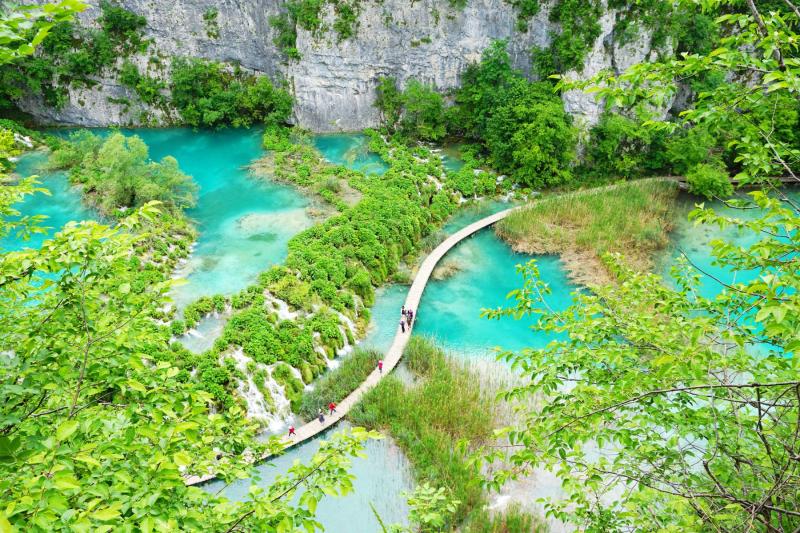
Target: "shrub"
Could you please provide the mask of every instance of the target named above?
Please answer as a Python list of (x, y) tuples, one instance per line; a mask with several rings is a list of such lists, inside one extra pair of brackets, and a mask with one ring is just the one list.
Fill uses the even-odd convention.
[(645, 163), (650, 154), (649, 149), (652, 140), (651, 131), (643, 127), (636, 121), (615, 113), (607, 113), (602, 116), (600, 121), (590, 131), (590, 137), (586, 150), (586, 157), (584, 168), (587, 174), (600, 177), (621, 177), (627, 179), (644, 175)]
[[(512, 68), (505, 41), (495, 41), (484, 53), (480, 62), (469, 66), (463, 76), (462, 86), (456, 91), (454, 108), (447, 112), (451, 132), (479, 142), (487, 153), (489, 162), (500, 172), (508, 174), (518, 183), (530, 187), (538, 187), (561, 184), (572, 179), (571, 169), (577, 143), (577, 132), (559, 97), (555, 95), (551, 84), (539, 82), (530, 83), (520, 72)], [(471, 188), (464, 174), (459, 181), (459, 186), (468, 192)], [(483, 187), (490, 187), (486, 182)]]
[(255, 76), (241, 70), (238, 66), (228, 70), (221, 63), (194, 58), (177, 58), (173, 61), (171, 83), (172, 103), (180, 113), (183, 120), (192, 126), (219, 126), (229, 124), (236, 126), (249, 126), (254, 123), (263, 123), (269, 125), (282, 125), (288, 120), (292, 107), (292, 98), (286, 90), (275, 85), (266, 76)]
[[(84, 185), (84, 193), (90, 195), (102, 212), (109, 214), (122, 208), (138, 207), (152, 201), (159, 201), (179, 209), (194, 206), (197, 186), (190, 177), (181, 172), (175, 159), (168, 155), (159, 162), (150, 161), (147, 145), (137, 136), (127, 137), (120, 133), (114, 133), (104, 140), (86, 131), (71, 134), (70, 141), (52, 153), (48, 162), (49, 168), (70, 168), (70, 181)], [(160, 252), (166, 254), (168, 249), (164, 248)], [(161, 242), (161, 246), (166, 246), (166, 242)]]
[(414, 140), (435, 141), (440, 140), (446, 135), (446, 121), (443, 97), (431, 88), (414, 79), (409, 80), (406, 87), (403, 91), (398, 90), (394, 78), (381, 78), (377, 90), (377, 98), (375, 104), (381, 111), (388, 127), (408, 140)]
[(727, 172), (722, 164), (718, 162), (716, 163), (705, 163), (699, 164), (692, 168), (687, 174), (686, 178), (690, 193), (710, 198), (725, 198), (730, 197), (733, 193), (733, 187), (731, 183)]

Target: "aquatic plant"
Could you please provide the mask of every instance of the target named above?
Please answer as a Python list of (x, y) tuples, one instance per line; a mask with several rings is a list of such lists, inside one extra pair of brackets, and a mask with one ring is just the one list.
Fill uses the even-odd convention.
[(574, 276), (586, 283), (606, 279), (607, 272), (600, 259), (603, 253), (614, 252), (624, 254), (626, 263), (640, 270), (648, 270), (652, 265), (654, 253), (664, 248), (668, 242), (668, 234), (678, 208), (676, 182), (668, 180), (653, 179), (618, 183), (611, 186), (543, 197), (532, 202), (527, 206), (511, 214), (495, 226), (498, 235), (511, 243), (515, 249), (536, 254), (562, 254), (567, 267)]
[(343, 359), (338, 367), (325, 373), (315, 382), (312, 390), (304, 392), (297, 411), (300, 416), (308, 420), (314, 418), (319, 408), (325, 408), (332, 401), (338, 403), (356, 389), (377, 367), (377, 362), (384, 356), (375, 350), (356, 349), (353, 353)]
[(449, 358), (429, 340), (415, 336), (410, 339), (404, 354), (404, 361), (417, 381), (414, 385), (406, 385), (394, 375), (385, 377), (350, 411), (349, 416), (354, 423), (376, 429), (388, 430), (412, 463), (416, 479), (420, 482), (447, 489), (461, 503), (449, 525), (457, 524), (485, 503), (484, 491), (477, 481), (477, 473), (469, 462), (460, 443), (463, 439), (474, 445), (492, 440), (496, 405), (494, 396), (481, 390), (480, 380), (456, 361)]

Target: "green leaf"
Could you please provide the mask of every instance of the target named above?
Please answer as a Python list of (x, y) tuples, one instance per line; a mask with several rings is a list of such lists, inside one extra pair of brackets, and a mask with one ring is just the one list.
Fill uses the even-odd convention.
[(173, 457), (174, 462), (179, 466), (187, 466), (191, 464), (192, 460), (191, 456), (187, 453), (183, 451), (174, 454)]
[(107, 507), (91, 513), (91, 517), (98, 520), (105, 521), (112, 520), (118, 518), (120, 515), (118, 508)]
[(64, 441), (68, 439), (78, 429), (79, 423), (77, 420), (68, 420), (59, 425), (56, 431), (56, 439), (60, 441)]

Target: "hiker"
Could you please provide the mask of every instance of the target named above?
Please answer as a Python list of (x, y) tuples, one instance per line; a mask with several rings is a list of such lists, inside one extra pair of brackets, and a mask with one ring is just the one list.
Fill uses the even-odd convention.
[(408, 309), (406, 312), (408, 325), (411, 326), (413, 320), (414, 314), (413, 310), (412, 309)]
[(381, 360), (379, 360), (377, 364), (379, 372), (382, 374), (383, 365), (383, 361)]
[(296, 436), (295, 426), (290, 426), (288, 432), (289, 430), (288, 436), (291, 437)]
[(407, 312), (404, 305), (402, 306), (401, 307), (401, 316), (404, 317), (406, 316), (406, 312)]
[(336, 413), (336, 405), (334, 402), (330, 402), (328, 406), (329, 412), (329, 416), (332, 416), (335, 411)]
[(319, 408), (318, 411), (318, 419), (320, 423), (320, 424), (324, 424), (325, 418), (324, 419), (324, 414), (321, 408)]
[(402, 333), (405, 333), (406, 329), (406, 325), (404, 319), (401, 319), (400, 322), (399, 322)]

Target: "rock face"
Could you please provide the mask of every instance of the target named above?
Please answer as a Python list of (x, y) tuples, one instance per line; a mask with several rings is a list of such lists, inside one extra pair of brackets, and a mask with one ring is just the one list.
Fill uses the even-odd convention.
[[(286, 80), (295, 97), (295, 123), (316, 132), (353, 131), (378, 124), (379, 116), (373, 105), (379, 76), (394, 76), (402, 85), (411, 77), (445, 90), (458, 86), (461, 73), (469, 63), (479, 60), (482, 51), (495, 39), (508, 39), (510, 54), (517, 68), (529, 72), (529, 50), (534, 46), (546, 47), (555, 28), (548, 18), (548, 7), (545, 2), (540, 13), (531, 19), (525, 32), (516, 31), (517, 13), (505, 0), (470, 0), (462, 10), (439, 0), (361, 0), (356, 35), (340, 42), (333, 30), (314, 35), (298, 27), (297, 47), (302, 59), (287, 61), (272, 41), (276, 35), (268, 20), (285, 10), (283, 0), (120, 0), (120, 5), (147, 18), (146, 36), (154, 41), (149, 54), (162, 58), (156, 72), (146, 57), (135, 58), (141, 69), (165, 79), (171, 56), (192, 56), (237, 63), (256, 73)], [(20, 107), (44, 122), (93, 126), (116, 125), (167, 124), (176, 117), (137, 102), (136, 95), (110, 76), (98, 78), (95, 88), (71, 89), (69, 103), (59, 110), (48, 108), (35, 97), (20, 102)], [(622, 48), (610, 43), (615, 13), (605, 12), (601, 21), (603, 31), (587, 59), (583, 75), (591, 75), (604, 68), (622, 68), (649, 56), (648, 37)], [(602, 109), (592, 96), (572, 91), (564, 95), (566, 109), (579, 117), (579, 122), (594, 123)], [(100, 13), (99, 0), (89, 0), (90, 8), (80, 15), (81, 23), (91, 25)], [(333, 4), (323, 6), (324, 26), (332, 27), (335, 17)], [(203, 15), (215, 9), (217, 30), (210, 35)], [(23, 3), (41, 3), (45, 0), (28, 0)]]

